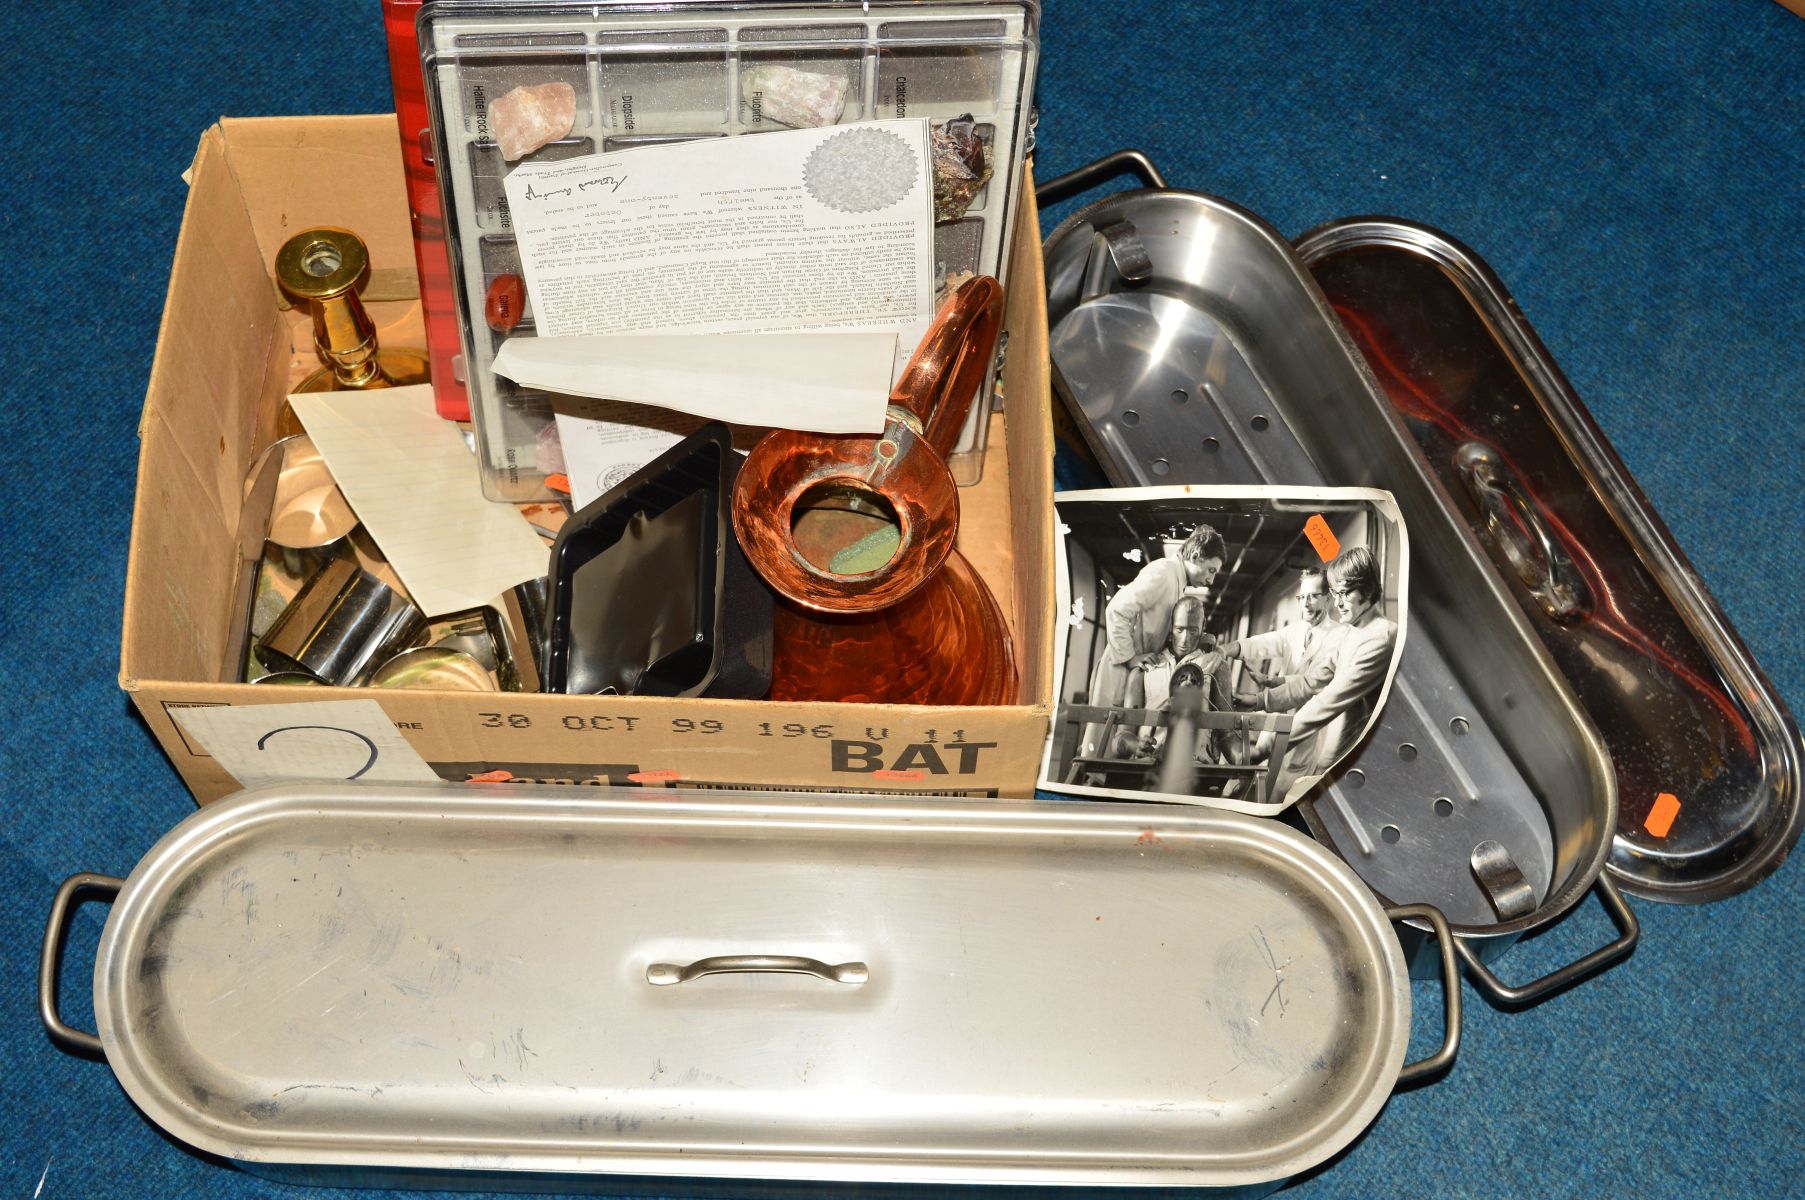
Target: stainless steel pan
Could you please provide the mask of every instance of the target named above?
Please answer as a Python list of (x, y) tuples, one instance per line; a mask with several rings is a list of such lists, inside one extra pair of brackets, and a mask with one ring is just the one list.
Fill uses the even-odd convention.
[(1472, 250), (1445, 233), (1402, 219), (1374, 217), (1336, 221), (1298, 239), (1298, 251), (1418, 445), (1427, 466), (1460, 507), (1457, 511), (1492, 555), (1516, 602), (1596, 723), (1618, 774), (1620, 813), (1608, 871), (1629, 894), (1694, 904), (1737, 894), (1775, 870), (1800, 835), (1804, 746), (1795, 720), (1495, 273)]
[[(1382, 487), (1394, 493), (1410, 532), (1413, 558), (1408, 633), (1392, 693), (1371, 735), (1328, 785), (1301, 806), (1309, 826), (1387, 900), (1431, 902), (1447, 914), (1474, 981), (1502, 1003), (1526, 1003), (1562, 988), (1628, 954), (1639, 936), (1637, 922), (1603, 868), (1617, 823), (1617, 791), (1611, 763), (1594, 727), (1419, 454), (1288, 242), (1256, 216), (1216, 197), (1167, 187), (1145, 157), (1129, 150), (1041, 186), (1043, 207), (1129, 170), (1151, 186), (1110, 195), (1073, 213), (1046, 239), (1045, 253), (1053, 384), (1111, 483), (1119, 485), (1251, 483)], [(1513, 988), (1485, 965), (1519, 937), (1559, 919), (1596, 886), (1621, 932), (1615, 941), (1538, 980)]]

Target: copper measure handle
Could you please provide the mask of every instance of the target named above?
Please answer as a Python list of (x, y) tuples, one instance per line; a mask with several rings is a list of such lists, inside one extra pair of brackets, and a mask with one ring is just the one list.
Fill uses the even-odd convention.
[(912, 412), (922, 423), (923, 438), (944, 459), (951, 453), (977, 390), (991, 364), (1003, 322), (1003, 291), (994, 277), (978, 276), (964, 283), (943, 306), (892, 391), (889, 403)]

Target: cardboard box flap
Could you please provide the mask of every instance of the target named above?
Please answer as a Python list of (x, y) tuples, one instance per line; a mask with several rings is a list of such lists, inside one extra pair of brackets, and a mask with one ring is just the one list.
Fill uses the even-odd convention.
[(1012, 486), (1008, 510), (1016, 594), (1037, 599), (1005, 610), (1014, 613), (1022, 702), (1049, 713), (1053, 680), (1054, 528), (1046, 513), (1052, 499), (1054, 450), (1050, 390), (1051, 372), (1038, 215), (1030, 164), (1021, 194), (1021, 206), (1008, 269), (1006, 325), (1010, 332), (1002, 378), (1009, 421), (1008, 438), (1009, 470)]
[(196, 154), (139, 432), (142, 444), (132, 530), (131, 557), (181, 563), (181, 569), (157, 573), (157, 595), (145, 595), (146, 574), (128, 573), (120, 681), (129, 691), (133, 677), (215, 678), (223, 648), (235, 555), (216, 531), (235, 527), (258, 408), (245, 398), (266, 395), (274, 343), (286, 340), (223, 134), (217, 125), (203, 135)]
[[(219, 127), (231, 153), (231, 162), (249, 213), (264, 263), (273, 263), (276, 252), (289, 237), (313, 226), (326, 224), (349, 228), (363, 239), (370, 252), (371, 275), (359, 294), (367, 302), (413, 299), (419, 293), (405, 184), (399, 161), (395, 118), (389, 114), (339, 117), (330, 123), (299, 117), (222, 118)], [(277, 290), (277, 303), (286, 308), (291, 302)]]

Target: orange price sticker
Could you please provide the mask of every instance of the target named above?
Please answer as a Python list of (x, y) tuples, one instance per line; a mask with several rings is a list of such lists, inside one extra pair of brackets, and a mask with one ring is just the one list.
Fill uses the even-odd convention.
[(630, 781), (638, 783), (662, 782), (679, 779), (681, 776), (679, 771), (672, 769), (663, 769), (629, 773), (627, 777)]
[(1304, 533), (1321, 560), (1326, 563), (1331, 561), (1339, 555), (1341, 548), (1339, 541), (1321, 514), (1314, 514), (1304, 524)]
[(481, 773), (470, 775), (466, 781), (480, 783), (497, 783), (511, 781), (514, 777), (511, 772), (504, 769), (496, 769)]
[(1645, 828), (1653, 837), (1662, 838), (1667, 836), (1673, 826), (1682, 805), (1675, 794), (1662, 792), (1658, 795), (1645, 821)]
[(567, 473), (554, 473), (546, 476), (544, 481), (548, 489), (567, 495), (573, 494)]
[(874, 778), (887, 780), (904, 781), (918, 780), (925, 777), (925, 772), (911, 769), (905, 770), (881, 769), (871, 773)]

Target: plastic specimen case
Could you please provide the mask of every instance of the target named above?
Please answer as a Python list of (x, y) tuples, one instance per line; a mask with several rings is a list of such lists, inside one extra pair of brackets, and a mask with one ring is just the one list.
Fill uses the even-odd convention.
[[(1030, 137), (1039, 4), (971, 0), (931, 3), (914, 0), (569, 5), (560, 3), (439, 0), (421, 6), (418, 32), (467, 384), (485, 491), (494, 500), (525, 501), (550, 497), (545, 480), (556, 436), (551, 397), (492, 374), (493, 358), (505, 338), (535, 335), (530, 306), (503, 333), (485, 319), (485, 300), (496, 279), (521, 270), (503, 186), (504, 175), (519, 165), (671, 142), (783, 130), (765, 111), (757, 84), (774, 67), (842, 78), (847, 88), (839, 123), (914, 117), (940, 122), (970, 114), (989, 151), (994, 174), (961, 218), (935, 227), (936, 274), (1002, 274)], [(568, 82), (577, 97), (571, 133), (512, 163), (505, 161), (489, 127), (489, 105), (516, 87)], [(975, 483), (981, 475), (989, 404), (976, 404), (949, 462), (959, 483)], [(989, 397), (994, 371), (980, 394)]]

